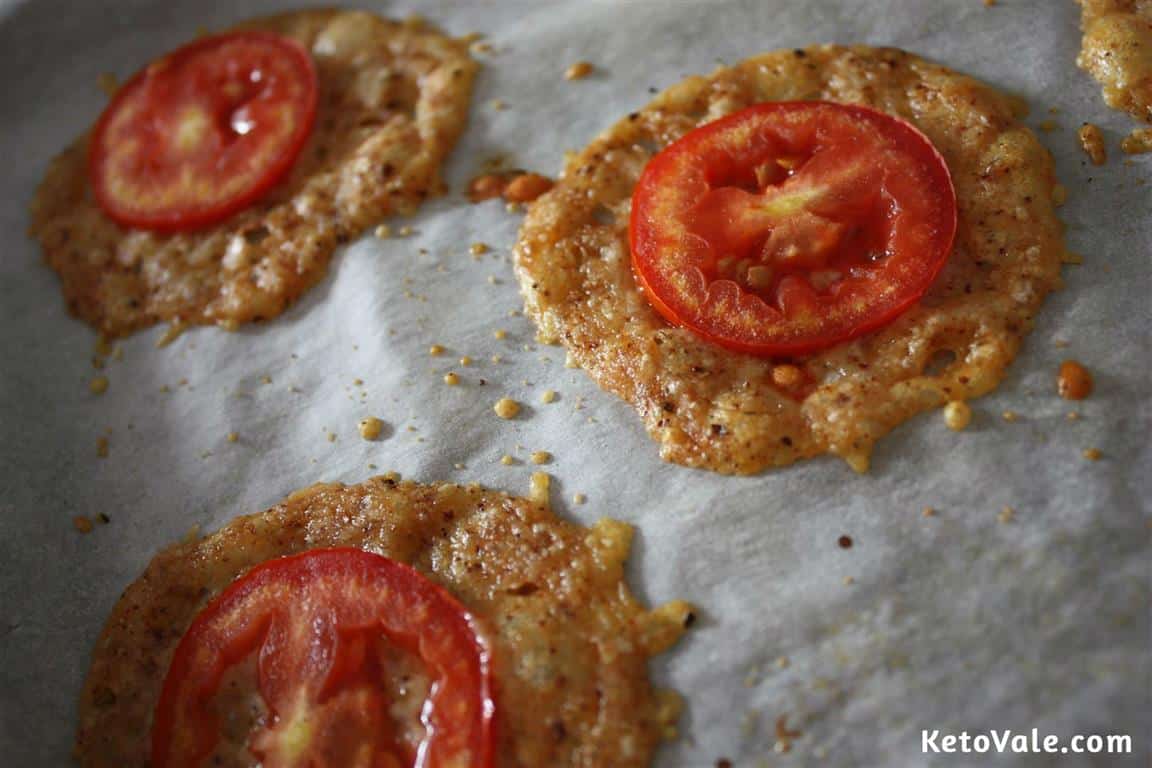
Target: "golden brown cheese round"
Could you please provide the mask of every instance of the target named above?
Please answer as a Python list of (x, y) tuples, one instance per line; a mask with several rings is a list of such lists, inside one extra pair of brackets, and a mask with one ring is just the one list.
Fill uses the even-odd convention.
[(1082, 44), (1077, 63), (1102, 84), (1104, 100), (1110, 107), (1126, 111), (1141, 120), (1152, 122), (1152, 0), (1078, 0), (1082, 7)]
[(87, 178), (87, 135), (54, 160), (32, 204), (31, 234), (41, 241), (47, 263), (59, 274), (69, 310), (109, 336), (123, 335), (162, 321), (184, 324), (218, 324), (227, 328), (276, 316), (323, 276), (334, 250), (389, 213), (410, 213), (439, 187), (439, 167), (465, 125), (475, 66), (464, 43), (417, 24), (391, 21), (363, 12), (326, 10), (291, 13), (254, 20), (239, 28), (271, 31), (300, 41), (312, 54), (318, 70), (320, 98), (315, 129), (288, 178), (255, 204), (215, 226), (194, 232), (166, 235), (122, 228), (103, 214), (94, 201)]
[[(634, 405), (668, 461), (730, 473), (750, 473), (831, 451), (860, 471), (866, 470), (874, 442), (896, 426), (922, 410), (987, 393), (1003, 376), (1044, 297), (1057, 286), (1064, 247), (1052, 200), (1057, 187), (1050, 155), (1019, 121), (1021, 105), (980, 82), (896, 49), (824, 46), (760, 55), (706, 77), (692, 77), (660, 94), (648, 106), (622, 120), (569, 160), (557, 186), (532, 206), (515, 249), (516, 268), (528, 310), (545, 341), (562, 343), (599, 384)], [(733, 353), (665, 323), (648, 303), (632, 274), (628, 241), (630, 198), (640, 173), (652, 155), (693, 128), (759, 102), (808, 99), (865, 104), (908, 119), (934, 142), (951, 169), (958, 197), (959, 229), (951, 260), (921, 303), (878, 332), (800, 359), (774, 360)], [(808, 392), (792, 386), (803, 379), (815, 383)]]
[[(361, 485), (318, 485), (298, 492), (267, 512), (239, 518), (208, 538), (176, 544), (160, 553), (122, 596), (98, 641), (81, 699), (76, 753), (87, 768), (130, 768), (146, 765), (152, 714), (175, 645), (203, 605), (249, 568), (268, 559), (319, 547), (354, 546), (410, 564), (449, 590), (477, 618), (493, 648), (500, 740), (498, 765), (503, 768), (646, 766), (660, 738), (672, 729), (679, 710), (679, 699), (672, 692), (652, 690), (647, 675), (647, 659), (672, 645), (691, 616), (688, 606), (678, 601), (649, 612), (630, 594), (622, 575), (632, 533), (628, 525), (606, 519), (587, 529), (558, 519), (544, 505), (471, 486), (417, 484), (376, 477)], [(255, 765), (243, 745), (251, 723), (251, 692), (236, 692), (222, 686), (239, 709), (224, 720), (231, 741), (216, 752), (227, 766)]]

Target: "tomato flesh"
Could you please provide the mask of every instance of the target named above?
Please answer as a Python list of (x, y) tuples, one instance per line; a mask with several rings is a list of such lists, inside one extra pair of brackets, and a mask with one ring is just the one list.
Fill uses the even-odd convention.
[(880, 327), (914, 304), (928, 289), (951, 253), (957, 222), (956, 195), (946, 163), (927, 138), (907, 122), (864, 106), (822, 102), (775, 102), (756, 105), (693, 130), (650, 159), (634, 191), (630, 227), (633, 269), (650, 302), (666, 319), (724, 347), (757, 355), (794, 355), (818, 351)]
[(242, 32), (197, 40), (155, 61), (127, 82), (116, 94), (94, 127), (89, 150), (89, 176), (97, 203), (108, 216), (124, 226), (167, 232), (197, 229), (218, 222), (255, 202), (289, 172), (314, 126), (318, 95), (317, 72), (309, 53), (294, 41), (265, 32)]
[[(212, 753), (221, 737), (221, 727), (212, 705), (226, 671), (251, 657), (256, 657), (258, 691), (269, 715), (251, 736), (247, 749), (267, 768), (445, 768), (455, 766), (490, 768), (494, 760), (494, 706), (489, 649), (468, 612), (446, 591), (406, 565), (356, 548), (316, 549), (263, 563), (228, 587), (199, 613), (176, 648), (154, 717), (151, 764), (156, 768), (192, 768)], [(380, 669), (372, 648), (383, 639), (420, 657), (433, 681), (421, 715), (425, 735), (418, 745), (405, 744), (393, 731)]]

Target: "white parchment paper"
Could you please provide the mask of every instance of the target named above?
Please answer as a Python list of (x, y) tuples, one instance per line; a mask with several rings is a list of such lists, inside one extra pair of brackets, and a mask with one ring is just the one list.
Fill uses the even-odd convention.
[[(1150, 330), (1150, 158), (1122, 164), (1115, 144), (1132, 122), (1102, 105), (1097, 86), (1075, 67), (1079, 18), (1072, 0), (940, 0), (820, 0), (357, 3), (388, 15), (422, 12), (456, 34), (483, 31), (499, 53), (485, 58), (470, 125), (447, 171), (455, 194), (425, 207), (408, 238), (362, 240), (342, 249), (327, 279), (277, 322), (232, 333), (194, 329), (166, 349), (153, 348), (159, 329), (126, 340), (104, 396), (90, 395), (92, 332), (66, 315), (55, 278), (25, 235), (26, 205), (51, 156), (95, 118), (103, 104), (97, 73), (126, 74), (197, 32), (294, 4), (254, 0), (235, 3), (35, 0), (0, 4), (0, 763), (13, 766), (67, 765), (77, 696), (93, 641), (118, 595), (158, 549), (197, 525), (210, 530), (317, 480), (357, 481), (392, 468), (413, 479), (472, 481), (523, 494), (533, 466), (498, 464), (500, 455), (550, 450), (558, 513), (585, 523), (610, 515), (638, 525), (631, 584), (649, 601), (690, 598), (702, 615), (689, 637), (656, 665), (655, 676), (688, 698), (681, 739), (660, 752), (659, 766), (801, 766), (1147, 765), (1152, 708), (1149, 658)], [(1066, 269), (1067, 289), (1053, 297), (999, 392), (974, 404), (974, 425), (957, 436), (934, 414), (915, 419), (882, 442), (866, 477), (829, 458), (752, 478), (730, 478), (663, 464), (630, 409), (563, 364), (563, 350), (536, 346), (512, 278), (508, 254), (519, 221), (497, 202), (470, 207), (459, 193), (484, 158), (503, 152), (517, 165), (555, 174), (563, 156), (676, 80), (766, 50), (826, 41), (897, 45), (983, 78), (1030, 101), (1033, 125), (1055, 119), (1057, 129), (1043, 134), (1071, 196), (1062, 212), (1085, 265)], [(1058, 735), (1126, 733), (1135, 741), (1130, 756), (922, 755), (921, 730), (1033, 729)], [(1074, 423), (1052, 389), (1056, 366), (1065, 356), (1081, 359), (1096, 373), (1097, 390)], [(1103, 169), (1086, 165), (1073, 134), (1084, 119), (1102, 124), (1114, 158)], [(389, 424), (386, 440), (371, 444), (357, 437), (356, 422), (376, 414)], [(505, 422), (492, 415), (492, 403), (505, 394), (528, 404), (522, 419)], [(774, 752), (776, 718), (801, 735), (786, 755)], [(598, 68), (585, 82), (565, 83), (562, 71), (581, 58)], [(72, 515), (111, 516), (89, 536), (72, 530)], [(494, 246), (479, 262), (467, 254), (474, 240)], [(461, 387), (441, 384), (449, 368), (462, 374)], [(110, 438), (110, 456), (96, 458), (99, 436)], [(545, 387), (561, 393), (551, 406), (538, 401)], [(1098, 463), (1080, 457), (1091, 445), (1104, 451)], [(1005, 504), (1017, 510), (1010, 524), (996, 520)], [(449, 348), (444, 358), (428, 357), (432, 342)]]

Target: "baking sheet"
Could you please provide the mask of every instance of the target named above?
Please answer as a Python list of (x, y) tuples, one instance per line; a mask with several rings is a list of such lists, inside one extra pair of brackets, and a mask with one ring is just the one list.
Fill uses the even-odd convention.
[[(681, 739), (661, 751), (658, 766), (704, 766), (726, 757), (739, 766), (1147, 765), (1152, 718), (1149, 616), (1149, 343), (1150, 161), (1088, 166), (1075, 144), (1075, 128), (1086, 119), (1103, 125), (1112, 152), (1131, 121), (1103, 106), (1097, 88), (1073, 63), (1079, 40), (1077, 10), (1071, 1), (904, 0), (357, 3), (388, 15), (422, 12), (456, 34), (484, 32), (499, 54), (485, 57), (470, 126), (447, 171), (454, 194), (424, 208), (410, 238), (364, 239), (345, 248), (326, 279), (280, 320), (233, 334), (196, 328), (165, 349), (153, 348), (160, 329), (126, 340), (123, 361), (108, 363), (109, 392), (90, 395), (92, 332), (65, 314), (55, 280), (24, 233), (27, 203), (50, 157), (96, 116), (104, 101), (95, 81), (103, 70), (123, 76), (196, 32), (293, 4), (253, 1), (231, 3), (35, 0), (0, 4), (0, 343), (0, 752), (9, 766), (67, 764), (78, 692), (93, 641), (120, 591), (159, 548), (198, 525), (209, 530), (317, 480), (357, 481), (389, 469), (421, 481), (454, 480), (525, 493), (531, 465), (501, 466), (499, 456), (549, 450), (558, 512), (585, 523), (609, 514), (639, 526), (630, 572), (633, 586), (652, 603), (683, 596), (701, 606), (701, 619), (685, 641), (656, 665), (655, 676), (688, 698)], [(1067, 290), (1051, 297), (1009, 378), (995, 394), (974, 403), (974, 425), (957, 436), (934, 414), (915, 419), (879, 444), (871, 474), (858, 477), (837, 459), (823, 459), (752, 478), (730, 478), (663, 464), (630, 409), (563, 364), (563, 350), (538, 346), (520, 305), (508, 258), (518, 221), (497, 202), (470, 207), (459, 194), (484, 157), (506, 153), (514, 164), (555, 174), (565, 152), (648, 100), (650, 90), (761, 51), (824, 41), (897, 45), (979, 76), (1030, 101), (1032, 125), (1054, 118), (1059, 128), (1042, 135), (1071, 194), (1062, 214), (1085, 266), (1066, 269)], [(921, 755), (920, 730), (1032, 729), (1060, 735), (1127, 732), (1136, 742), (1133, 756)], [(1073, 423), (1051, 386), (1058, 361), (1071, 355), (1095, 371), (1098, 389)], [(386, 440), (367, 444), (356, 435), (356, 421), (370, 413), (387, 421)], [(507, 423), (493, 416), (491, 404), (505, 394), (528, 404), (524, 417)], [(775, 752), (775, 720), (782, 715), (801, 735), (786, 755)], [(581, 58), (596, 64), (596, 74), (576, 84), (563, 81), (564, 67)], [(89, 536), (72, 530), (72, 515), (111, 516)], [(494, 246), (479, 262), (467, 253), (475, 240)], [(449, 368), (464, 376), (459, 388), (440, 383)], [(539, 404), (545, 387), (561, 393), (556, 404)], [(1090, 445), (1104, 451), (1099, 463), (1080, 458)], [(110, 456), (95, 455), (100, 436), (110, 438)], [(1017, 510), (1012, 523), (997, 522), (1005, 504)], [(449, 348), (444, 358), (428, 357), (432, 342)], [(1008, 408), (1022, 416), (1010, 425), (998, 416)], [(466, 370), (454, 362), (463, 354), (479, 362)]]

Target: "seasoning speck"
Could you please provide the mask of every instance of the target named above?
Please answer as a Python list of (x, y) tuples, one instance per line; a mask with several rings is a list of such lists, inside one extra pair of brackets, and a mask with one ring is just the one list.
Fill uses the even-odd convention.
[(101, 437), (97, 439), (96, 451), (98, 458), (106, 458), (109, 454), (109, 440), (105, 437)]
[(1102, 452), (1097, 448), (1087, 448), (1082, 453), (1083, 458), (1090, 461), (1099, 461), (1102, 457)]
[(73, 527), (80, 533), (87, 534), (93, 530), (93, 523), (89, 517), (81, 515), (79, 515), (72, 518)]
[(850, 549), (853, 545), (853, 540), (851, 536), (845, 535), (841, 535), (838, 539), (838, 544), (840, 548), (845, 549)]
[(496, 329), (493, 335), (495, 339), (500, 340), (504, 340), (507, 336), (507, 332), (503, 329)]
[(587, 500), (587, 496), (583, 493), (578, 493), (573, 494), (573, 503), (577, 505), (583, 505)]
[(1015, 511), (1013, 507), (1007, 505), (1003, 507), (998, 516), (999, 522), (1006, 524), (1012, 521), (1015, 515)]
[(106, 392), (109, 386), (109, 379), (105, 376), (97, 376), (90, 381), (89, 386), (90, 392), (97, 395), (100, 395)]
[(235, 443), (239, 441), (239, 436), (237, 432), (233, 431), (228, 433), (226, 437), (227, 442), (231, 443)]
[(362, 438), (366, 440), (375, 440), (379, 438), (383, 430), (384, 422), (375, 416), (363, 418), (358, 424), (358, 429)]
[(1011, 410), (1004, 410), (1002, 415), (1003, 420), (1007, 422), (1015, 422), (1019, 420), (1019, 415), (1015, 411)]
[(482, 242), (476, 242), (471, 244), (470, 249), (470, 253), (473, 255), (481, 255), (487, 253), (490, 249), (488, 245)]

